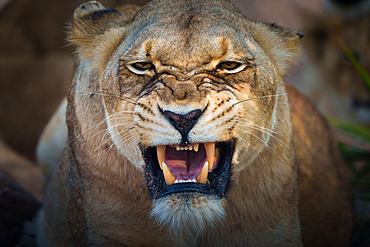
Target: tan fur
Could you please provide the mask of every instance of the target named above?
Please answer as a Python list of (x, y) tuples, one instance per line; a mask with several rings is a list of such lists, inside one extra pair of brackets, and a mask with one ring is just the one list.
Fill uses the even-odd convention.
[[(89, 246), (302, 246), (298, 205), (306, 205), (298, 201), (299, 194), (297, 157), (303, 168), (311, 168), (312, 162), (305, 162), (308, 157), (293, 148), (307, 148), (295, 145), (312, 139), (293, 140), (293, 128), (306, 130), (304, 126), (292, 125), (288, 100), (282, 78), (299, 51), (300, 34), (294, 30), (246, 20), (235, 7), (225, 0), (189, 1), (164, 1), (152, 1), (134, 16), (105, 8), (97, 2), (89, 2), (76, 9), (70, 31), (70, 40), (77, 50), (76, 68), (67, 108), (68, 143), (59, 168), (50, 182), (44, 208), (40, 214), (38, 242), (42, 246)], [(173, 194), (158, 199), (150, 197), (144, 175), (145, 164), (140, 148), (180, 143), (182, 137), (160, 111), (170, 111), (183, 115), (200, 108), (204, 112), (187, 136), (190, 143), (218, 142), (236, 139), (235, 151), (233, 156), (230, 187), (223, 197), (192, 192)], [(325, 225), (315, 226), (329, 242), (339, 239), (341, 244), (347, 244), (351, 225), (350, 217), (341, 217), (335, 210), (335, 216), (325, 223), (333, 225), (346, 225), (345, 234), (338, 236), (338, 228), (328, 231)], [(327, 186), (328, 191), (340, 181), (331, 157), (326, 160), (317, 160), (317, 166), (312, 166), (318, 176), (325, 171), (330, 171), (334, 184), (319, 180), (318, 186)], [(327, 201), (325, 196), (318, 196), (321, 202), (313, 204), (312, 211), (326, 214), (334, 209), (333, 201)], [(234, 73), (219, 69), (219, 62), (230, 60), (239, 61), (243, 69)], [(157, 71), (135, 71), (131, 64), (138, 61), (151, 62)], [(342, 196), (343, 190), (337, 189), (338, 199), (334, 204), (342, 205), (346, 215), (350, 215), (347, 198)], [(331, 149), (331, 143), (317, 140), (319, 149), (312, 153), (312, 157), (320, 156), (326, 147)], [(315, 232), (302, 229), (303, 241), (315, 238)], [(302, 222), (317, 217), (309, 212), (301, 212)], [(325, 123), (319, 120), (309, 124), (317, 125), (318, 130), (325, 129)], [(302, 197), (306, 202), (317, 198)], [(304, 116), (304, 125), (311, 118)], [(318, 113), (311, 109), (313, 117)]]

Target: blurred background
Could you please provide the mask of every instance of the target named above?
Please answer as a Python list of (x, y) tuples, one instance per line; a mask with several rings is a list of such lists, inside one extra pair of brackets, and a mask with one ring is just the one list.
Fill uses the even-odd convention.
[[(353, 176), (353, 183), (356, 200), (357, 214), (357, 223), (352, 246), (370, 246), (370, 202), (370, 117), (370, 0), (231, 0), (249, 19), (273, 23), (278, 25), (297, 29), (305, 34), (302, 44), (304, 48), (301, 58), (289, 72), (285, 81), (297, 88), (311, 100), (328, 120), (338, 139), (338, 146)], [(32, 167), (35, 162), (35, 150), (38, 139), (49, 119), (67, 93), (72, 76), (73, 68), (72, 50), (67, 45), (65, 38), (66, 23), (70, 21), (74, 8), (85, 1), (77, 0), (0, 0), (0, 170), (13, 177), (15, 164), (21, 163), (31, 171), (35, 172)], [(146, 0), (101, 0), (102, 4), (108, 7), (114, 7), (124, 3), (146, 4)], [(25, 177), (22, 181), (24, 187), (31, 186), (32, 181), (24, 182)]]

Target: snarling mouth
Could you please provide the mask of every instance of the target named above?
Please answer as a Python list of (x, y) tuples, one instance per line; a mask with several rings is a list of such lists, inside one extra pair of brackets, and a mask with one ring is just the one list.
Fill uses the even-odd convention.
[(170, 145), (158, 146), (146, 148), (142, 148), (144, 159), (146, 164), (145, 171), (145, 175), (149, 190), (153, 198), (159, 198), (170, 194), (184, 192), (197, 192), (207, 194), (212, 194), (218, 197), (223, 197), (225, 194), (229, 185), (232, 156), (234, 152), (234, 141), (226, 141), (228, 142), (208, 143), (197, 143), (184, 146), (176, 145)]

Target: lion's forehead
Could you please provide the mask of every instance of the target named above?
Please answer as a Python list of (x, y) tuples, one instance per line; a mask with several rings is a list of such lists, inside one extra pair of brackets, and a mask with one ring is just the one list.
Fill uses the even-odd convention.
[(134, 22), (142, 23), (158, 23), (161, 25), (182, 27), (186, 29), (191, 29), (195, 30), (200, 26), (205, 27), (214, 25), (215, 23), (226, 24), (233, 26), (238, 26), (241, 18), (243, 17), (239, 10), (228, 1), (210, 1), (206, 0), (192, 1), (180, 1), (166, 0), (164, 1), (151, 1), (142, 12), (140, 12)]
[[(255, 48), (256, 44), (251, 47), (248, 46), (253, 42), (248, 31), (248, 22), (240, 13), (233, 10), (208, 5), (197, 2), (190, 4), (183, 4), (179, 1), (175, 3), (182, 6), (173, 6), (169, 3), (161, 8), (147, 8), (145, 12), (139, 14), (131, 26), (124, 41), (125, 50), (125, 55), (132, 53), (143, 51), (143, 55), (148, 49), (160, 59), (167, 63), (172, 60), (196, 60), (203, 62), (216, 56), (220, 56), (225, 49), (232, 49), (234, 53), (239, 54), (247, 53)], [(147, 18), (142, 18), (144, 14)], [(248, 43), (244, 42), (249, 39)]]

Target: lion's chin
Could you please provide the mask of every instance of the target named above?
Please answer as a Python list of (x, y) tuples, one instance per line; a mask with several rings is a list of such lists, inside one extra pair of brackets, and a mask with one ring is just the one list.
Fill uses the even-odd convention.
[(221, 199), (211, 195), (207, 195), (196, 193), (179, 193), (155, 200), (151, 213), (151, 216), (157, 224), (163, 227), (168, 227), (171, 238), (175, 238), (179, 242), (187, 242), (192, 245), (191, 241), (196, 241), (197, 238), (201, 236), (208, 227), (211, 227), (215, 224), (222, 224), (223, 217), (225, 216), (225, 211), (223, 205), (223, 199)]

